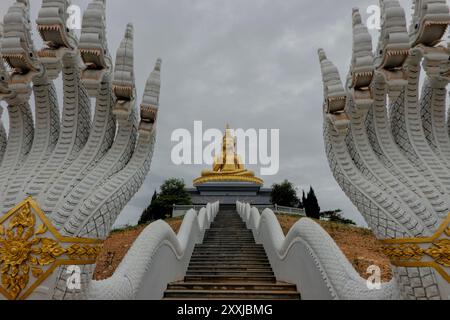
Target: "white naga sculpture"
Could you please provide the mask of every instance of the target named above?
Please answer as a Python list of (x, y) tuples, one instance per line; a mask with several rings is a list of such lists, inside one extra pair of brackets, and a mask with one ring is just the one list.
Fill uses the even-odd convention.
[[(372, 40), (356, 8), (353, 13), (353, 55), (350, 69), (345, 86), (341, 81), (337, 69), (327, 58), (323, 50), (319, 50), (324, 86), (324, 137), (329, 163), (336, 180), (364, 217), (376, 236), (384, 242), (386, 252), (395, 267), (395, 276), (402, 297), (410, 299), (450, 299), (450, 125), (446, 119), (446, 87), (450, 79), (450, 50), (442, 41), (450, 21), (449, 8), (445, 0), (414, 0), (414, 15), (408, 32), (404, 11), (396, 0), (381, 1), (382, 27), (377, 50), (373, 53)], [(424, 81), (421, 93), (419, 89), (422, 77)]]
[[(4, 18), (3, 38), (1, 42), (1, 54), (6, 66), (0, 61), (0, 99), (8, 105), (9, 120), (9, 133), (7, 137), (4, 127), (0, 126), (0, 272), (1, 277), (0, 296), (7, 299), (56, 299), (87, 298), (89, 285), (95, 293), (96, 283), (91, 283), (95, 259), (100, 249), (100, 242), (107, 236), (118, 215), (142, 185), (149, 170), (155, 142), (156, 124), (159, 102), (161, 60), (157, 63), (147, 82), (139, 113), (137, 105), (133, 60), (133, 27), (128, 25), (114, 64), (107, 46), (104, 0), (92, 0), (84, 14), (80, 40), (67, 27), (69, 0), (44, 0), (37, 21), (37, 27), (46, 47), (38, 51), (33, 46), (28, 0), (17, 0), (10, 8)], [(53, 81), (62, 74), (64, 102), (61, 114)], [(79, 265), (81, 272), (80, 290), (68, 287), (68, 280), (76, 268), (72, 265)], [(91, 98), (95, 98), (94, 116), (91, 121)], [(34, 93), (34, 118), (29, 102)]]

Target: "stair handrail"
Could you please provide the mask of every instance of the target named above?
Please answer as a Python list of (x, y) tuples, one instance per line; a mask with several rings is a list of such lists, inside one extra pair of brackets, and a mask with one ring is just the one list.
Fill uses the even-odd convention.
[(89, 288), (89, 298), (96, 300), (161, 300), (169, 283), (183, 279), (186, 273), (195, 245), (202, 242), (206, 231), (214, 220), (218, 213), (220, 204), (217, 202), (208, 204), (197, 213), (194, 209), (188, 210), (177, 235), (167, 223), (161, 220), (155, 222), (146, 227), (134, 243), (113, 275), (109, 279), (98, 281), (91, 281)]
[(266, 209), (260, 214), (259, 210), (248, 204), (237, 202), (236, 206), (238, 213), (246, 224), (248, 228), (252, 230), (256, 241), (264, 246), (277, 280), (296, 284), (304, 300), (357, 300), (361, 299), (374, 300), (385, 300), (400, 299), (399, 289), (395, 279), (376, 288), (369, 286), (367, 281), (360, 276), (328, 233), (316, 222), (308, 218), (302, 218), (292, 227), (286, 237), (277, 218), (272, 209)]

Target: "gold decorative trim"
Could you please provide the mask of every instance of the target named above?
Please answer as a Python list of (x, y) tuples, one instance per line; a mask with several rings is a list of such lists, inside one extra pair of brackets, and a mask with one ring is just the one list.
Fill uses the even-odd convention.
[(265, 183), (261, 179), (254, 177), (255, 178), (248, 177), (225, 175), (211, 175), (207, 177), (199, 178), (195, 179), (193, 183), (194, 187), (204, 183), (213, 182), (245, 182), (254, 183), (261, 186)]
[(405, 267), (427, 267), (434, 268), (446, 281), (450, 283), (450, 275), (446, 268), (450, 268), (450, 213), (447, 218), (442, 224), (435, 234), (431, 237), (425, 238), (416, 238), (394, 239), (383, 240), (382, 243), (386, 246), (382, 247), (386, 255), (390, 258), (391, 262), (394, 266)]
[(83, 265), (94, 264), (102, 248), (102, 240), (82, 238), (65, 237), (61, 235), (48, 219), (35, 201), (30, 196), (0, 218), (0, 270), (1, 278), (0, 293), (9, 300), (24, 300), (30, 296), (38, 286), (42, 284), (54, 271), (57, 267), (65, 265)]

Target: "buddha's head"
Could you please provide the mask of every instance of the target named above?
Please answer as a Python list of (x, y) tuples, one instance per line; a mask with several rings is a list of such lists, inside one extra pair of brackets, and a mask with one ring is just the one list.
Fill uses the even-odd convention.
[(225, 133), (223, 142), (225, 150), (225, 152), (227, 155), (236, 153), (235, 152), (235, 139), (229, 126), (228, 125)]

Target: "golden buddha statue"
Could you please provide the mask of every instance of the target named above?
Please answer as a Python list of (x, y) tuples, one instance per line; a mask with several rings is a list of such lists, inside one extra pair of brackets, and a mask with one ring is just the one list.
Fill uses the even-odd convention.
[(251, 171), (246, 170), (240, 156), (236, 152), (236, 142), (229, 126), (227, 126), (223, 140), (221, 154), (215, 156), (212, 171), (206, 170), (202, 171), (202, 176), (194, 180), (194, 186), (210, 182), (244, 182), (253, 183), (262, 186), (264, 181), (254, 176), (256, 175)]

